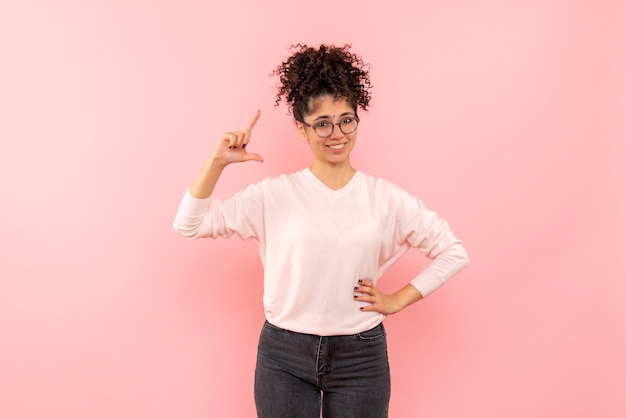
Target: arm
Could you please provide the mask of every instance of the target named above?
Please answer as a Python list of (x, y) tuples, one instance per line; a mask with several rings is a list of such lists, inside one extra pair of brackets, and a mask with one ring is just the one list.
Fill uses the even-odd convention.
[[(376, 311), (388, 315), (396, 313), (423, 298), (437, 289), (466, 266), (469, 262), (469, 256), (460, 242), (456, 242), (442, 252), (410, 283), (391, 295), (387, 295), (380, 291), (370, 279), (359, 280), (359, 286), (355, 287), (354, 300), (371, 303), (361, 308), (362, 311)], [(419, 291), (418, 287), (424, 290)]]
[[(403, 202), (396, 218), (389, 224), (394, 225), (395, 243), (407, 249), (413, 247), (418, 249), (432, 261), (408, 284), (393, 294), (387, 295), (381, 292), (372, 280), (361, 280), (355, 290), (355, 300), (370, 303), (360, 309), (364, 311), (375, 311), (388, 315), (398, 312), (432, 293), (469, 264), (469, 257), (461, 241), (455, 237), (446, 221), (438, 217), (436, 213), (426, 209), (420, 200), (411, 197), (403, 201), (400, 197), (392, 201)], [(398, 255), (390, 258), (397, 259), (403, 251), (393, 250)]]
[(360, 308), (364, 311), (376, 311), (388, 315), (396, 313), (402, 310), (433, 292), (469, 264), (469, 257), (461, 243), (457, 242), (442, 252), (410, 283), (391, 295), (387, 295), (380, 291), (370, 279), (359, 280), (359, 286), (355, 288), (355, 300), (368, 302), (371, 304)]
[(227, 165), (237, 162), (254, 161), (264, 161), (260, 155), (248, 153), (245, 149), (251, 139), (251, 132), (260, 116), (260, 111), (257, 111), (249, 125), (245, 130), (236, 132), (228, 132), (224, 134), (202, 169), (190, 186), (182, 200), (174, 220), (173, 228), (177, 233), (190, 238), (196, 238), (210, 236), (228, 236), (234, 232), (226, 229), (224, 224), (217, 224), (208, 215), (210, 203), (209, 199), (222, 172)]

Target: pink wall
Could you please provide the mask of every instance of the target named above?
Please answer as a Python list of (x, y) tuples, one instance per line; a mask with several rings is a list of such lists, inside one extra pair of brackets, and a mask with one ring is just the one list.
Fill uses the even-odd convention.
[[(388, 320), (393, 379), (392, 418), (622, 417), (626, 408), (626, 259), (624, 255), (626, 168), (626, 9), (623, 1), (444, 1), (346, 2), (246, 1), (82, 1), (4, 0), (0, 5), (0, 186), (4, 197), (0, 209), (0, 416), (16, 418), (183, 417), (253, 417), (252, 383), (257, 334), (262, 320), (260, 266), (253, 241), (186, 241), (170, 229), (181, 196), (222, 131), (241, 128), (258, 107), (264, 112), (255, 132), (254, 148), (265, 157), (265, 163), (229, 168), (216, 192), (223, 197), (259, 179), (307, 166), (310, 153), (296, 136), (284, 107), (274, 110), (272, 69), (288, 52), (289, 43), (349, 42), (370, 62), (375, 89), (373, 107), (363, 120), (353, 161), (361, 170), (388, 178), (415, 194), (450, 221), (473, 257), (469, 268), (436, 294)], [(417, 253), (410, 253), (391, 270), (382, 286), (393, 290), (408, 281), (425, 262)]]

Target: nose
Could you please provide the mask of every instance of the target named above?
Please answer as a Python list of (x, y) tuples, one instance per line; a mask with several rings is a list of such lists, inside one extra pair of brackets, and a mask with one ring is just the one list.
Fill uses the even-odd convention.
[(330, 139), (340, 139), (344, 137), (344, 135), (340, 128), (340, 123), (335, 123), (333, 126), (333, 130), (329, 138)]

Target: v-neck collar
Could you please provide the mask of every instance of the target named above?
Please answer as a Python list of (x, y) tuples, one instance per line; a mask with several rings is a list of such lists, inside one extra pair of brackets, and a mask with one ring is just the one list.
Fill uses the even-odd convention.
[(325, 191), (326, 193), (337, 196), (341, 195), (348, 192), (354, 185), (358, 179), (361, 175), (360, 171), (356, 170), (352, 177), (348, 181), (341, 189), (335, 190), (329, 187), (323, 182), (312, 172), (310, 168), (307, 168), (302, 171), (307, 178), (318, 188)]

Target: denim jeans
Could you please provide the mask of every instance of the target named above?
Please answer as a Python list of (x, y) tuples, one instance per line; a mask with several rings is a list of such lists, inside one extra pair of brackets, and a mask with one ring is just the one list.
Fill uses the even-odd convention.
[(255, 376), (255, 400), (258, 418), (319, 418), (321, 412), (323, 418), (387, 418), (390, 394), (390, 377), (385, 329), (381, 324), (370, 330), (355, 335), (321, 336), (292, 332), (275, 326), (266, 321), (260, 335)]

